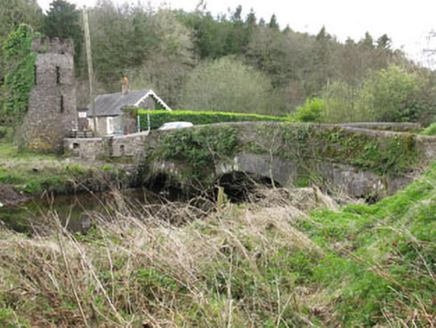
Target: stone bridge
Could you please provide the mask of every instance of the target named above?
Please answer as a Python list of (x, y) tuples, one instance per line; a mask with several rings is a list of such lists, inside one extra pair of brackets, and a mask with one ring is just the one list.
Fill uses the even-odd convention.
[(132, 164), (140, 168), (141, 176), (146, 183), (163, 176), (184, 185), (207, 187), (219, 182), (224, 177), (229, 177), (236, 172), (245, 174), (255, 181), (267, 181), (272, 184), (283, 187), (317, 185), (330, 190), (341, 190), (353, 197), (381, 197), (392, 194), (404, 187), (412, 180), (414, 175), (426, 167), (436, 156), (436, 137), (419, 136), (412, 132), (419, 127), (414, 124), (376, 123), (366, 123), (335, 125), (248, 122), (246, 123), (223, 123), (178, 130), (143, 132), (126, 136), (85, 139), (65, 139), (64, 146), (65, 150), (85, 160), (103, 160), (120, 164)]

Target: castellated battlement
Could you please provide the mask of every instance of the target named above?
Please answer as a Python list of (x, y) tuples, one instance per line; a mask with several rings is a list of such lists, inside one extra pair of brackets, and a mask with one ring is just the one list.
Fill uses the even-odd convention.
[(63, 54), (61, 55), (68, 54), (74, 56), (75, 52), (74, 47), (74, 43), (72, 39), (61, 40), (58, 38), (41, 38), (33, 41), (31, 47), (31, 51), (42, 54), (44, 53)]

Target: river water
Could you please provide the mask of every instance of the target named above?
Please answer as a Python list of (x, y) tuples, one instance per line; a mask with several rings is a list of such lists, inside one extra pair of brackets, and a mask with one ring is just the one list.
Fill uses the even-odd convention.
[(138, 210), (145, 205), (154, 204), (161, 202), (159, 195), (154, 194), (146, 190), (140, 189), (133, 189), (131, 190), (125, 190), (112, 193), (97, 193), (70, 195), (62, 195), (51, 197), (43, 197), (35, 199), (19, 205), (6, 208), (0, 208), (0, 221), (4, 223), (9, 229), (19, 232), (30, 233), (36, 229), (41, 230), (54, 216), (58, 217), (60, 221), (69, 231), (76, 232), (82, 232), (87, 230), (91, 225), (91, 218), (92, 214), (98, 214), (102, 215), (109, 214), (120, 201), (131, 209), (138, 208)]

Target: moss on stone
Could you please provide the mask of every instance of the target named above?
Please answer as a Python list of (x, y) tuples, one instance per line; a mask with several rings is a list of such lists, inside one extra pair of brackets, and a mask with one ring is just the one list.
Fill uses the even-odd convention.
[[(382, 138), (362, 133), (350, 132), (343, 128), (337, 126), (323, 127), (312, 125), (298, 125), (284, 123), (277, 125), (265, 125), (257, 128), (258, 137), (248, 142), (246, 150), (259, 154), (273, 152), (274, 156), (285, 159), (304, 161), (305, 165), (327, 160), (338, 163), (352, 165), (359, 168), (373, 171), (380, 174), (396, 175), (409, 172), (418, 164), (419, 156), (415, 143), (414, 135), (409, 133), (398, 134)], [(260, 142), (257, 140), (265, 140)]]
[(421, 165), (422, 155), (416, 144), (415, 135), (408, 133), (398, 134), (392, 133), (382, 134), (354, 132), (349, 129), (334, 125), (330, 126), (307, 124), (296, 124), (286, 123), (272, 124), (266, 123), (257, 125), (251, 124), (233, 125), (207, 126), (162, 133), (149, 140), (146, 145), (147, 162), (160, 161), (170, 161), (180, 168), (183, 176), (183, 180), (200, 181), (205, 185), (205, 179), (214, 177), (216, 163), (231, 162), (237, 153), (249, 153), (268, 156), (271, 160), (278, 159), (287, 160), (297, 164), (297, 185), (306, 185), (311, 181), (323, 185), (325, 182), (318, 165), (328, 162), (352, 166), (360, 170), (368, 170), (375, 173), (381, 177), (396, 177), (405, 176)]

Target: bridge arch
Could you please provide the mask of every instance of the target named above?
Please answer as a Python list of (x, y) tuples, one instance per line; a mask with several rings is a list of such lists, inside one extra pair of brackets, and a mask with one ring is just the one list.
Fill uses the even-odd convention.
[[(327, 188), (340, 189), (350, 196), (359, 198), (374, 194), (389, 195), (404, 187), (412, 180), (414, 172), (426, 166), (436, 158), (436, 137), (428, 137), (415, 134), (395, 131), (407, 131), (415, 126), (392, 124), (319, 125), (313, 124), (298, 124), (267, 122), (245, 122), (208, 125), (174, 131), (154, 131), (119, 137), (114, 137), (108, 142), (105, 138), (83, 139), (65, 139), (65, 150), (84, 159), (117, 159), (117, 163), (133, 164), (147, 178), (162, 172), (179, 180), (182, 185), (188, 185), (199, 181), (208, 188), (219, 177), (235, 172), (244, 172), (251, 175), (267, 177), (284, 187), (295, 186), (303, 175), (316, 184), (320, 183)], [(382, 131), (389, 128), (394, 131)], [(124, 153), (121, 145), (125, 145)]]
[(243, 171), (230, 171), (215, 178), (214, 184), (218, 186), (223, 188), (225, 193), (230, 200), (234, 202), (248, 201), (250, 196), (257, 188), (262, 187), (270, 188), (277, 187), (281, 187), (280, 183), (271, 179), (270, 177)]

